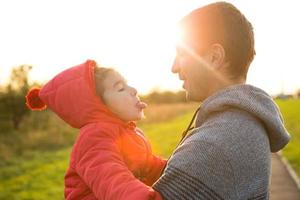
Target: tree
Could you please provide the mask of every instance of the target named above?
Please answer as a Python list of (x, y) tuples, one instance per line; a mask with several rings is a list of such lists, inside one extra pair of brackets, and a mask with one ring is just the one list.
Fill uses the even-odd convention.
[(25, 96), (29, 88), (28, 78), (28, 74), (32, 67), (28, 65), (22, 65), (18, 67), (17, 67), (12, 70), (9, 82), (4, 91), (5, 92), (1, 92), (0, 97), (0, 111), (2, 120), (6, 120), (11, 121), (14, 128), (14, 129), (18, 129), (20, 124), (24, 117), (29, 111), (26, 106), (25, 101)]
[(296, 93), (296, 98), (300, 98), (300, 89), (298, 89)]

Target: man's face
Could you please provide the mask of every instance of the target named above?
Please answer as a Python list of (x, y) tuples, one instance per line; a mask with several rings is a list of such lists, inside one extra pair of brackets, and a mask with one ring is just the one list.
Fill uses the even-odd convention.
[(214, 73), (208, 61), (209, 60), (207, 54), (205, 54), (202, 56), (197, 55), (194, 51), (187, 47), (182, 45), (177, 47), (177, 52), (174, 63), (172, 67), (172, 73), (178, 73), (180, 80), (183, 80), (183, 87), (186, 91), (186, 96), (188, 100), (195, 101), (202, 101), (206, 99), (209, 95), (210, 84), (213, 82)]

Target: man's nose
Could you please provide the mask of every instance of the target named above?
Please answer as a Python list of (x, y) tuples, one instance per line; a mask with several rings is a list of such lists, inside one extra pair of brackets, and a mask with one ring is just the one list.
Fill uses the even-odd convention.
[(179, 73), (180, 67), (179, 59), (176, 57), (174, 60), (171, 70), (173, 73)]

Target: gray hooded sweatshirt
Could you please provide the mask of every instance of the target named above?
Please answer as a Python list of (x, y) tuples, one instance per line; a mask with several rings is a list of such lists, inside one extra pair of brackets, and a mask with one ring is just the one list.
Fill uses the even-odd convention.
[(235, 85), (217, 92), (205, 100), (201, 106), (197, 115), (195, 127), (191, 133), (187, 135), (183, 141), (176, 149), (171, 156), (165, 169), (160, 179), (154, 184), (153, 188), (160, 193), (165, 200), (196, 199), (221, 199), (244, 200), (249, 199), (254, 200), (269, 199), (269, 192), (271, 169), (271, 152), (276, 152), (283, 148), (288, 142), (290, 138), (288, 133), (284, 126), (282, 117), (278, 108), (270, 96), (262, 90), (250, 85)]

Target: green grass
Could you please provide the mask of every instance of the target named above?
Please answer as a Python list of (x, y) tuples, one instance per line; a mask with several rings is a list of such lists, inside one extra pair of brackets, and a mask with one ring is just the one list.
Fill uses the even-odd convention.
[[(59, 199), (63, 199), (64, 179), (64, 175), (68, 165), (69, 156), (71, 149), (67, 147), (66, 149), (49, 152), (33, 152), (21, 155), (23, 157), (11, 159), (5, 166), (0, 169), (0, 199), (21, 200), (47, 200), (50, 198), (54, 200)], [(181, 116), (164, 123), (144, 124), (141, 127), (152, 144), (153, 152), (166, 158), (170, 155), (180, 139), (181, 135), (180, 133), (185, 129), (191, 117), (192, 112), (188, 112)]]
[[(0, 199), (21, 200), (42, 200), (51, 199), (56, 200), (63, 199), (64, 175), (68, 165), (69, 155), (72, 148), (66, 148), (59, 150), (47, 151), (43, 152), (41, 151), (25, 153), (20, 157), (15, 157), (6, 162), (4, 166), (0, 166)], [(193, 114), (194, 108), (189, 108), (190, 111), (181, 112), (179, 118), (172, 115), (171, 119), (161, 122), (153, 121), (153, 123), (141, 123), (140, 126), (152, 144), (152, 148), (154, 153), (163, 157), (168, 158), (181, 138), (181, 134), (188, 124)], [(286, 126), (292, 137), (291, 141), (283, 151), (283, 155), (287, 158), (298, 174), (300, 176), (300, 100), (278, 100), (277, 102), (284, 116)]]
[(180, 140), (181, 138), (181, 134), (186, 128), (193, 114), (193, 110), (181, 116), (166, 122), (160, 123), (150, 124), (146, 124), (142, 126), (141, 127), (148, 139), (150, 140), (154, 154), (159, 155), (165, 158), (168, 158), (171, 154)]
[(42, 200), (51, 198), (52, 199), (63, 199), (63, 180), (65, 171), (66, 171), (69, 158), (70, 149), (61, 150), (52, 152), (33, 152), (25, 154), (22, 158), (17, 158), (10, 160), (6, 167), (0, 169), (0, 199), (21, 200), (29, 200), (33, 199)]
[(31, 112), (30, 115), (26, 116), (21, 124), (20, 128), (16, 130), (9, 128), (9, 122), (6, 128), (0, 125), (0, 167), (5, 166), (7, 161), (11, 161), (11, 158), (18, 157), (23, 157), (25, 152), (32, 151), (54, 151), (60, 149), (69, 147), (73, 144), (77, 134), (78, 130), (73, 128), (68, 125), (56, 115), (50, 111), (46, 110), (41, 112)]
[(276, 101), (282, 113), (284, 119), (285, 125), (291, 136), (291, 140), (287, 146), (283, 149), (283, 154), (287, 159), (298, 175), (300, 178), (300, 100), (292, 99), (288, 100), (278, 100)]

